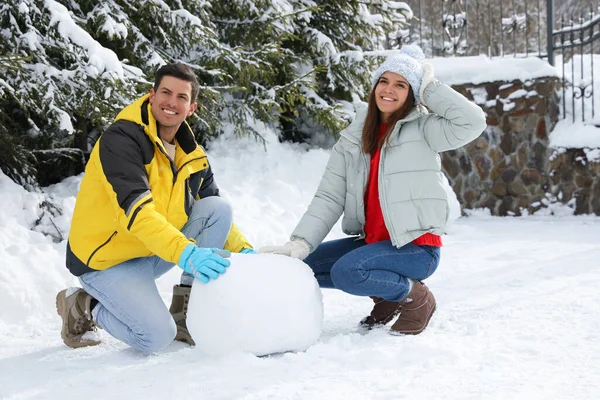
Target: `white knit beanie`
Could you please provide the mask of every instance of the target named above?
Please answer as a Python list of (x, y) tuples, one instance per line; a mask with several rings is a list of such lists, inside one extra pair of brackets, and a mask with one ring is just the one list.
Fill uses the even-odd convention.
[(424, 55), (420, 47), (416, 45), (405, 45), (400, 49), (398, 53), (387, 58), (375, 72), (372, 78), (373, 88), (377, 85), (380, 77), (387, 71), (402, 75), (408, 82), (412, 88), (415, 98), (415, 104), (420, 103), (419, 93), (421, 84), (423, 77), (422, 62)]

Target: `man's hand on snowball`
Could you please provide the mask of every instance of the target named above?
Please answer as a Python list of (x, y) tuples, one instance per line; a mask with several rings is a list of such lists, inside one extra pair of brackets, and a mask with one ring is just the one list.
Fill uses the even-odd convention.
[(303, 260), (310, 254), (310, 245), (305, 241), (300, 239), (296, 239), (288, 242), (281, 246), (266, 246), (259, 249), (259, 253), (265, 253), (285, 255), (288, 256)]
[(212, 279), (217, 279), (219, 275), (225, 273), (226, 269), (230, 264), (230, 261), (225, 259), (230, 255), (230, 251), (216, 248), (201, 248), (192, 243), (185, 247), (178, 261), (178, 266), (185, 272), (190, 274), (203, 283), (207, 283)]

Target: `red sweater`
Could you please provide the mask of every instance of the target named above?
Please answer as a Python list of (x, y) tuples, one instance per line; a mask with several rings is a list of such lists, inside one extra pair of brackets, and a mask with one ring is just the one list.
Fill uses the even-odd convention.
[[(379, 148), (371, 154), (370, 171), (367, 186), (364, 197), (365, 209), (365, 243), (371, 243), (386, 240), (390, 240), (390, 236), (385, 224), (379, 199), (378, 182), (378, 177), (381, 149)], [(426, 233), (411, 242), (417, 245), (437, 246), (441, 248), (442, 244), (441, 237), (430, 233)], [(384, 136), (387, 128), (387, 124), (381, 124), (379, 127), (379, 141)]]

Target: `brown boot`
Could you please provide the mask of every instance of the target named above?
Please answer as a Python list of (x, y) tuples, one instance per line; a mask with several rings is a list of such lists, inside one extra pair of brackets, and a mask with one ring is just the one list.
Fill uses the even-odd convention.
[(82, 337), (88, 332), (93, 332), (97, 330), (96, 325), (92, 319), (91, 310), (91, 303), (94, 299), (82, 289), (65, 289), (57, 294), (56, 301), (57, 313), (62, 319), (62, 323), (61, 336), (65, 344), (70, 347), (75, 348), (98, 345), (101, 341)]
[(419, 334), (426, 328), (436, 308), (436, 302), (434, 297), (426, 285), (419, 281), (416, 281), (412, 289), (406, 298), (400, 302), (401, 306), (401, 312), (396, 322), (392, 325), (390, 333), (399, 334)]
[(371, 298), (375, 303), (370, 315), (361, 320), (360, 325), (366, 328), (371, 329), (377, 326), (383, 326), (392, 320), (400, 312), (401, 304), (400, 302), (390, 302), (378, 297), (371, 296)]
[(173, 317), (177, 327), (177, 332), (175, 340), (184, 342), (194, 346), (195, 344), (187, 328), (186, 320), (190, 295), (192, 287), (176, 285), (173, 288), (173, 293), (172, 302), (169, 310)]

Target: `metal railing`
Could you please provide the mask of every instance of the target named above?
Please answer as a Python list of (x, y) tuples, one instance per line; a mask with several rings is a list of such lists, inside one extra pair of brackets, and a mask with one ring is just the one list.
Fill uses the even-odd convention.
[[(596, 62), (600, 61), (600, 14), (595, 15), (592, 11), (586, 15), (582, 13), (577, 17), (571, 16), (567, 21), (565, 16), (561, 16), (560, 28), (553, 32), (550, 44), (554, 52), (560, 52), (562, 60), (562, 114), (565, 119), (570, 113), (574, 123), (577, 115), (581, 115), (582, 122), (590, 121), (593, 125), (600, 125), (600, 120), (595, 120), (595, 104), (594, 87), (596, 83), (594, 75), (594, 58)], [(591, 99), (591, 104), (586, 108), (586, 99)], [(566, 100), (570, 96), (570, 105)]]
[(546, 21), (548, 9), (546, 0), (404, 0), (413, 10), (415, 17), (409, 28), (391, 33), (388, 37), (387, 48), (397, 47), (403, 43), (414, 43), (419, 44), (427, 56), (434, 57), (472, 55), (486, 54), (490, 57), (504, 56), (523, 57), (533, 56), (546, 57)]
[[(384, 48), (396, 48), (406, 43), (418, 43), (428, 57), (436, 57), (486, 54), (490, 57), (506, 56), (519, 57), (535, 56), (544, 58), (548, 57), (548, 61), (553, 65), (553, 42), (547, 40), (566, 26), (557, 24), (554, 13), (554, 0), (404, 0), (415, 13), (409, 27), (389, 33)], [(600, 12), (600, 0), (587, 0), (587, 5), (580, 15), (575, 16), (571, 14), (571, 20), (576, 21), (582, 18), (589, 21)]]
[[(418, 43), (428, 57), (468, 56), (485, 54), (489, 57), (537, 57), (546, 59), (552, 66), (557, 61), (562, 63), (562, 117), (571, 115), (574, 122), (577, 115), (581, 115), (581, 120), (600, 125), (600, 119), (596, 121), (594, 90), (594, 62), (599, 63), (600, 58), (594, 59), (594, 53), (600, 55), (600, 0), (578, 0), (578, 15), (564, 13), (564, 8), (574, 6), (568, 3), (560, 4), (560, 19), (555, 18), (555, 0), (404, 0), (413, 10), (414, 18), (408, 27), (389, 34), (384, 46), (389, 49), (398, 48), (407, 43)], [(591, 105), (586, 106), (586, 99), (591, 99)]]

